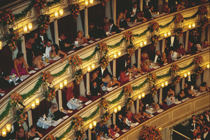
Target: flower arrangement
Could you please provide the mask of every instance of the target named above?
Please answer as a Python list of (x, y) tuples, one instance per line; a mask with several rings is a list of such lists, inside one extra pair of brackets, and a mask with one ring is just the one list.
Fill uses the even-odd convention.
[(150, 89), (150, 93), (152, 94), (153, 97), (156, 93), (157, 94), (158, 91), (157, 86), (153, 85), (154, 86)]
[(75, 136), (76, 138), (74, 139), (79, 140), (83, 140), (85, 136), (85, 133), (82, 131), (77, 131), (75, 132)]
[(181, 28), (179, 28), (175, 30), (176, 34), (176, 38), (179, 39), (183, 34), (183, 29)]
[(179, 71), (179, 66), (175, 63), (173, 64), (172, 64), (170, 69), (171, 71), (171, 73), (175, 73)]
[(180, 76), (176, 76), (172, 81), (172, 85), (175, 86), (176, 86), (176, 84), (180, 82), (181, 78)]
[(77, 17), (78, 17), (80, 12), (80, 8), (79, 4), (74, 4), (70, 5), (69, 9), (75, 21), (76, 21)]
[(22, 41), (17, 32), (18, 31), (14, 31), (13, 29), (10, 29), (10, 34), (6, 37), (5, 38), (7, 41), (6, 42), (8, 46), (9, 46), (11, 51), (15, 51), (18, 43), (20, 43)]
[(74, 55), (69, 57), (68, 60), (69, 60), (69, 64), (72, 65), (73, 68), (77, 67), (75, 66), (80, 66), (82, 63), (82, 61), (80, 57), (76, 54)]
[(155, 73), (150, 73), (149, 72), (148, 77), (149, 82), (151, 82), (156, 83), (157, 77)]
[(202, 67), (198, 66), (195, 71), (197, 79), (201, 74), (202, 74), (204, 70), (203, 69)]
[(72, 119), (72, 124), (74, 129), (76, 130), (81, 126), (82, 126), (84, 122), (82, 117), (81, 117), (78, 115), (77, 115), (73, 118)]
[(131, 57), (135, 52), (135, 51), (132, 45), (129, 45), (126, 49), (128, 57)]
[(158, 22), (154, 21), (152, 21), (150, 26), (149, 27), (149, 28), (151, 32), (156, 31), (160, 30), (159, 29), (159, 25)]
[(199, 65), (203, 62), (203, 57), (199, 55), (197, 57), (196, 55), (193, 61), (194, 64)]
[(102, 6), (106, 6), (104, 5), (110, 0), (100, 0), (102, 4)]
[(56, 138), (51, 134), (50, 134), (44, 139), (47, 140), (56, 140)]
[(16, 106), (18, 103), (22, 105), (23, 101), (23, 100), (22, 96), (18, 93), (17, 92), (13, 92), (11, 95), (10, 101), (9, 101), (12, 106), (12, 107), (16, 107)]
[(207, 26), (209, 22), (209, 19), (205, 17), (203, 18), (205, 19), (201, 19), (201, 21), (199, 23), (201, 30), (204, 30)]
[(108, 51), (108, 45), (104, 42), (100, 42), (97, 48), (101, 53), (103, 51), (105, 54), (106, 55)]
[(40, 15), (38, 19), (38, 26), (39, 30), (43, 31), (44, 29), (45, 31), (48, 30), (48, 26), (50, 23), (50, 16), (45, 14), (46, 15)]
[(101, 100), (99, 102), (98, 106), (101, 107), (102, 107), (106, 110), (107, 109), (109, 105), (107, 100), (103, 98), (101, 98)]
[(54, 78), (51, 74), (50, 72), (44, 71), (41, 76), (42, 78), (42, 82), (43, 80), (44, 84), (49, 83), (51, 84)]
[(140, 132), (140, 139), (143, 140), (162, 140), (162, 139), (161, 135), (160, 130), (153, 126), (148, 127), (150, 126), (143, 126), (142, 130)]
[(160, 38), (158, 35), (154, 35), (151, 39), (153, 46), (156, 47), (159, 41), (159, 37)]
[(183, 22), (184, 20), (183, 15), (180, 13), (179, 13), (175, 15), (175, 19), (174, 22), (179, 23), (179, 22)]
[(81, 69), (77, 71), (76, 72), (76, 73), (74, 77), (77, 84), (81, 84), (79, 83), (81, 82), (83, 78), (83, 74)]
[(99, 62), (100, 66), (104, 69), (106, 69), (106, 68), (108, 65), (108, 59), (105, 55), (104, 58), (103, 56)]
[(123, 88), (123, 90), (125, 95), (127, 95), (131, 96), (131, 95), (133, 91), (133, 89), (131, 85), (130, 84), (126, 86)]
[(207, 15), (208, 13), (207, 7), (204, 5), (203, 5), (199, 7), (199, 13), (203, 15)]
[(10, 9), (6, 9), (2, 11), (0, 11), (0, 24), (3, 24), (4, 26), (8, 24), (9, 24), (9, 25), (14, 23), (15, 18), (14, 15), (13, 15), (11, 10)]
[(33, 3), (33, 7), (37, 10), (44, 9), (47, 5), (47, 0), (33, 0), (32, 3)]
[(110, 115), (107, 111), (105, 114), (103, 114), (102, 118), (101, 116), (101, 120), (105, 125), (110, 118), (111, 118), (111, 113)]
[(131, 42), (134, 38), (131, 31), (127, 31), (124, 33), (124, 37), (126, 40), (127, 41), (131, 40)]
[(49, 102), (53, 100), (56, 96), (56, 93), (54, 87), (51, 88), (52, 87), (48, 87), (49, 89), (46, 91), (44, 95), (46, 100)]
[(132, 106), (134, 104), (134, 100), (132, 98), (128, 98), (126, 104), (126, 110), (129, 110)]
[(16, 114), (15, 118), (16, 118), (19, 125), (22, 125), (24, 122), (25, 120), (26, 122), (27, 116), (28, 118), (27, 111), (26, 112), (25, 108), (21, 108), (21, 109), (16, 111)]

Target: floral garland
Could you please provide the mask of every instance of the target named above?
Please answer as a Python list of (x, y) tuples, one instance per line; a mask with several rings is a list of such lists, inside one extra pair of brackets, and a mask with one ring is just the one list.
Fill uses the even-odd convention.
[(207, 7), (204, 5), (203, 5), (199, 7), (199, 13), (203, 15), (207, 15), (208, 13)]
[(160, 130), (153, 126), (148, 127), (150, 126), (143, 126), (142, 130), (140, 132), (140, 139), (143, 140), (162, 140), (162, 139), (161, 135)]
[(197, 65), (201, 65), (199, 64), (203, 63), (203, 57), (199, 55), (197, 56), (195, 56), (194, 60), (193, 58), (193, 63)]
[(101, 120), (105, 125), (110, 118), (111, 118), (111, 113), (110, 115), (107, 111), (106, 114), (105, 112), (101, 118)]
[(126, 50), (128, 57), (132, 57), (130, 56), (134, 55), (135, 51), (133, 47), (133, 45), (129, 45), (126, 49)]
[(82, 117), (81, 117), (78, 115), (76, 115), (76, 116), (72, 118), (72, 123), (70, 124), (72, 124), (74, 129), (76, 130), (81, 126), (82, 126), (84, 122)]
[(80, 8), (79, 4), (73, 4), (69, 6), (69, 10), (71, 13), (75, 21), (76, 21), (77, 17), (78, 17), (80, 12)]
[(79, 140), (83, 140), (85, 136), (85, 133), (82, 131), (77, 131), (75, 132), (75, 136), (76, 138), (74, 139)]
[(106, 6), (104, 5), (110, 0), (100, 0), (102, 4), (102, 6)]
[(48, 87), (49, 89), (44, 93), (45, 99), (49, 102), (53, 100), (56, 96), (56, 92), (54, 87), (50, 88), (52, 87)]
[(47, 140), (56, 140), (56, 138), (51, 134), (50, 134), (44, 139)]
[(134, 104), (134, 100), (132, 98), (128, 98), (126, 104), (126, 110), (129, 110), (132, 106)]
[(199, 23), (201, 30), (204, 30), (207, 26), (209, 22), (209, 19), (205, 17), (203, 18), (205, 19), (201, 19), (201, 21)]
[(72, 65), (73, 68), (77, 67), (75, 66), (80, 66), (82, 63), (82, 61), (80, 57), (76, 54), (74, 55), (69, 57), (68, 60), (69, 60), (69, 64)]
[(123, 90), (125, 95), (127, 95), (131, 96), (131, 95), (133, 91), (133, 89), (131, 85), (130, 84), (126, 86), (124, 86)]
[(157, 77), (155, 73), (150, 73), (149, 72), (148, 77), (149, 82), (156, 83), (157, 79)]
[(106, 110), (107, 109), (109, 105), (107, 100), (103, 98), (101, 98), (101, 100), (99, 102), (98, 106), (101, 107), (102, 107)]
[(156, 31), (160, 30), (159, 29), (159, 25), (158, 22), (154, 21), (152, 21), (150, 26), (149, 27), (149, 28), (151, 32)]
[(181, 28), (179, 28), (175, 30), (176, 34), (176, 38), (179, 39), (180, 39), (180, 38), (183, 34), (183, 29)]
[(99, 62), (100, 66), (104, 69), (106, 69), (106, 66), (107, 68), (109, 61), (108, 63), (108, 59), (105, 55), (104, 58), (103, 56)]
[(176, 76), (172, 81), (172, 85), (175, 86), (176, 86), (176, 84), (180, 82), (181, 78), (180, 76)]
[(104, 42), (100, 42), (97, 48), (101, 53), (103, 51), (105, 54), (106, 55), (108, 51), (108, 45)]
[(202, 67), (198, 66), (195, 71), (197, 79), (201, 74), (202, 74), (204, 70), (203, 69)]
[(83, 74), (81, 69), (77, 71), (76, 72), (76, 73), (74, 77), (76, 82), (76, 84), (78, 84), (79, 85), (83, 78)]
[(33, 3), (33, 7), (37, 10), (44, 9), (47, 5), (47, 1), (45, 0), (33, 0), (32, 3)]
[(40, 15), (38, 19), (38, 26), (39, 30), (43, 31), (44, 29), (45, 31), (48, 30), (48, 26), (50, 23), (50, 16), (48, 15)]
[(173, 64), (172, 64), (170, 69), (171, 71), (171, 73), (177, 73), (179, 70), (179, 66), (175, 63)]
[(130, 41), (129, 40), (133, 41), (134, 38), (132, 32), (131, 31), (127, 31), (124, 33), (124, 37), (126, 41)]
[(10, 9), (6, 9), (2, 11), (0, 11), (0, 24), (4, 25), (4, 26), (8, 24), (9, 24), (9, 25), (14, 23), (15, 18), (14, 15), (13, 15), (11, 10)]
[(158, 91), (157, 86), (153, 85), (154, 86), (150, 89), (150, 93), (152, 94), (152, 96), (156, 95)]
[(18, 93), (17, 92), (13, 92), (11, 95), (10, 101), (9, 101), (12, 106), (12, 107), (16, 107), (17, 104), (21, 104), (22, 105), (23, 104), (23, 100), (22, 96)]
[(157, 35), (153, 35), (155, 36), (151, 37), (151, 40), (154, 47), (156, 47), (159, 41), (159, 38), (161, 38)]
[(50, 72), (44, 71), (41, 76), (42, 78), (42, 82), (43, 80), (44, 84), (48, 83), (51, 84), (54, 78), (51, 74)]
[(5, 38), (7, 41), (6, 42), (8, 46), (9, 46), (11, 51), (15, 51), (18, 43), (20, 43), (22, 41), (17, 32), (18, 31), (14, 31), (13, 29), (10, 29), (10, 34), (6, 37)]
[(16, 111), (16, 115), (15, 118), (16, 118), (19, 125), (21, 125), (26, 121), (28, 116), (27, 113), (26, 109), (25, 108), (21, 108), (21, 109)]
[(174, 22), (179, 23), (179, 22), (183, 22), (184, 20), (183, 15), (180, 13), (179, 13), (175, 15), (175, 19)]

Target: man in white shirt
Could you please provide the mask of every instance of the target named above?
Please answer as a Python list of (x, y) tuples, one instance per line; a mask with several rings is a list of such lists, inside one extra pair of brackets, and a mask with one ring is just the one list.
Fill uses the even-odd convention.
[(47, 58), (50, 58), (50, 54), (52, 42), (51, 40), (48, 40), (46, 45), (45, 48), (45, 54)]
[(202, 140), (209, 140), (210, 138), (209, 131), (208, 133), (208, 128), (204, 128), (204, 130), (202, 131), (204, 131), (201, 137), (202, 137)]
[(199, 132), (196, 137), (196, 140), (203, 140), (201, 138), (201, 134)]
[(154, 59), (154, 63), (160, 63), (161, 60), (160, 51), (157, 51), (155, 56)]
[(196, 122), (196, 116), (194, 114), (189, 122), (189, 126), (191, 131), (194, 132), (194, 130), (195, 130), (197, 125)]
[(205, 110), (204, 115), (203, 115), (206, 123), (210, 122), (210, 119), (208, 110)]
[(134, 2), (132, 7), (130, 11), (131, 22), (132, 21), (134, 21), (136, 16), (139, 11), (140, 13), (140, 8), (138, 7), (137, 2)]

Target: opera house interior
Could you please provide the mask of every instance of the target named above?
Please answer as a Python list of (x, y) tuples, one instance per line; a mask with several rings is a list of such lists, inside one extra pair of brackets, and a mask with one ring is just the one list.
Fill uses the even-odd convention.
[(0, 0), (0, 140), (210, 140), (210, 6), (210, 0)]

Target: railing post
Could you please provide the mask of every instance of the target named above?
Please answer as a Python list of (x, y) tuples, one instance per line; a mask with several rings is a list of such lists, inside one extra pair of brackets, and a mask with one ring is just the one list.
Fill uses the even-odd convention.
[(25, 35), (24, 35), (20, 38), (22, 38), (21, 46), (22, 48), (22, 52), (24, 55), (25, 62), (27, 63), (27, 57), (26, 50), (25, 39)]
[(185, 77), (183, 77), (182, 80), (182, 89), (184, 89), (185, 79)]
[(113, 59), (113, 76), (116, 77), (116, 59)]
[(62, 109), (62, 90), (60, 90), (62, 89), (58, 90), (58, 99), (59, 109)]
[(137, 99), (136, 106), (136, 113), (139, 113), (139, 99)]
[(207, 28), (207, 38), (209, 42), (210, 39), (210, 25), (208, 25)]
[(117, 113), (113, 112), (113, 123), (115, 126), (116, 122), (116, 114)]
[(31, 110), (29, 110), (28, 113), (28, 123), (29, 127), (33, 125), (32, 114)]
[(188, 52), (188, 47), (189, 35), (189, 30), (187, 30), (186, 33), (185, 46), (185, 51)]
[(54, 26), (55, 40), (55, 44), (59, 44), (59, 39), (58, 28), (58, 24), (57, 20), (54, 20)]
[(140, 68), (141, 62), (141, 47), (139, 47), (138, 50), (138, 62), (137, 60), (138, 64), (137, 67)]
[(159, 104), (162, 104), (162, 96), (163, 88), (161, 86), (160, 90), (159, 99)]
[(140, 11), (143, 11), (143, 0), (140, 0)]
[(113, 0), (113, 16), (114, 24), (116, 24), (116, 17), (117, 19), (116, 14), (116, 0)]
[(87, 95), (90, 95), (90, 73), (88, 71), (86, 74), (86, 83)]
[(88, 132), (88, 140), (91, 140), (91, 129), (89, 127)]
[(162, 53), (166, 52), (165, 51), (165, 37), (162, 41)]
[(88, 28), (88, 8), (85, 8), (84, 11), (84, 15), (85, 29), (85, 37), (87, 37), (89, 33)]

